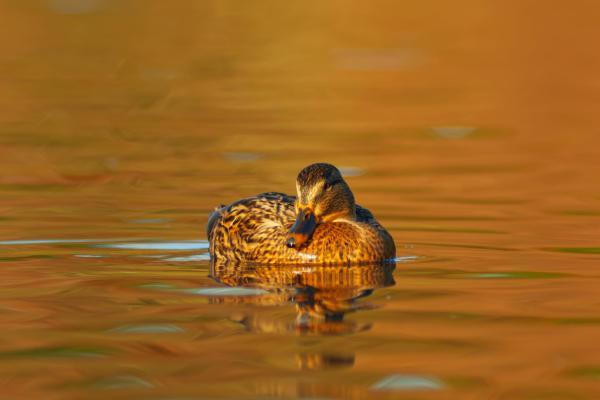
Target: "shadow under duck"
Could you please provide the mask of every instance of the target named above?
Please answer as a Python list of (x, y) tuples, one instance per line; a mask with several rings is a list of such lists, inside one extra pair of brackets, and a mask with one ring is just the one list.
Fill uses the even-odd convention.
[(318, 163), (307, 166), (299, 173), (296, 180), (297, 197), (275, 192), (264, 193), (237, 201), (230, 205), (217, 208), (210, 216), (207, 229), (210, 246), (210, 255), (213, 260), (250, 263), (285, 264), (309, 263), (316, 264), (350, 264), (380, 262), (395, 257), (395, 246), (392, 238), (367, 209), (355, 204), (354, 196), (338, 169), (331, 164)]

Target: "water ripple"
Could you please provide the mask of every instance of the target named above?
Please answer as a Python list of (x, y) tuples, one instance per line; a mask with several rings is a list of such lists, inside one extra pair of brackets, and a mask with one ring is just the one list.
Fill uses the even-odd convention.
[(68, 244), (83, 243), (106, 242), (108, 239), (33, 239), (31, 240), (12, 240), (0, 241), (0, 245), (7, 245), (5, 246), (14, 245), (24, 245), (47, 244)]
[(439, 390), (444, 388), (444, 384), (437, 378), (414, 375), (394, 374), (383, 379), (374, 384), (371, 388), (378, 391), (391, 390), (391, 391), (398, 390)]
[(206, 253), (201, 253), (203, 254), (197, 254), (186, 256), (175, 257), (167, 258), (166, 261), (177, 262), (191, 262), (202, 261), (206, 261), (210, 260), (210, 254)]
[(93, 247), (121, 249), (136, 250), (203, 250), (208, 249), (209, 245), (207, 241), (203, 240), (186, 240), (184, 241), (173, 241), (151, 242), (142, 242), (120, 243), (114, 243), (95, 245)]
[(205, 288), (182, 289), (181, 292), (192, 294), (208, 296), (254, 296), (259, 295), (268, 294), (269, 292), (265, 290), (257, 288), (241, 287), (203, 287)]
[(109, 332), (117, 333), (136, 334), (152, 334), (175, 333), (179, 333), (184, 332), (184, 329), (176, 325), (170, 324), (148, 324), (144, 325), (126, 325), (117, 327), (110, 330)]

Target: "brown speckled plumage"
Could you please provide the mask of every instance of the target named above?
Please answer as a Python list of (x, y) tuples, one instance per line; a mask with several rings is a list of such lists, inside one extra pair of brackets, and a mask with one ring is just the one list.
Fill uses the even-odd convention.
[[(212, 259), (246, 263), (291, 264), (305, 263), (324, 264), (349, 264), (375, 262), (393, 258), (395, 254), (395, 246), (392, 238), (367, 209), (354, 204), (354, 197), (336, 168), (328, 164), (313, 164), (299, 173), (297, 184), (300, 199), (280, 193), (271, 192), (240, 200), (230, 205), (218, 208), (211, 216), (207, 227), (211, 254)], [(302, 210), (303, 206), (315, 214), (317, 219), (316, 226), (307, 241), (297, 248), (291, 248), (286, 245), (290, 230), (298, 217), (298, 210)], [(328, 221), (330, 215), (341, 217)]]

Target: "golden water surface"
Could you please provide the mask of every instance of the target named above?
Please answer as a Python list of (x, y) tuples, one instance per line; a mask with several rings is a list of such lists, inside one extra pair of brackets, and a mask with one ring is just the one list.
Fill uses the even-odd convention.
[[(549, 2), (517, 1), (330, 1), (2, 0), (0, 10), (0, 397), (8, 399), (342, 399), (392, 398), (431, 399), (600, 399), (600, 23), (600, 5), (592, 1)], [(360, 205), (369, 208), (394, 237), (397, 247), (396, 265), (342, 268), (210, 266), (204, 227), (212, 207), (264, 191), (293, 192), (295, 175), (306, 164), (322, 160), (340, 166)]]

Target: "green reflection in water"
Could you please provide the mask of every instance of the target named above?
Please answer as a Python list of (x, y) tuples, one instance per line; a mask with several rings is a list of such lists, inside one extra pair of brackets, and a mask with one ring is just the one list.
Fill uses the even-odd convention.
[(394, 231), (402, 231), (425, 232), (435, 232), (458, 233), (470, 233), (493, 234), (507, 234), (507, 232), (502, 231), (485, 229), (469, 228), (462, 228), (444, 227), (422, 226), (393, 226), (388, 226), (388, 229)]
[(89, 383), (89, 387), (90, 386), (95, 389), (107, 390), (122, 389), (154, 388), (153, 384), (141, 378), (135, 376), (129, 375), (123, 375), (121, 376), (115, 376), (103, 378)]
[(462, 244), (442, 243), (434, 243), (416, 242), (411, 243), (416, 245), (431, 246), (441, 247), (460, 248), (470, 249), (487, 250), (510, 251), (518, 251), (518, 249), (502, 247), (491, 246), (471, 245)]
[(567, 371), (567, 375), (575, 377), (596, 379), (600, 380), (600, 366), (594, 365), (588, 366), (582, 366), (573, 368)]
[(11, 351), (0, 352), (0, 358), (80, 358), (103, 357), (113, 352), (111, 350), (93, 347), (79, 347), (57, 346), (55, 347), (41, 347)]
[(55, 256), (47, 255), (31, 255), (29, 256), (25, 256), (5, 257), (0, 257), (0, 261), (22, 261), (40, 259), (51, 259), (56, 258)]
[(148, 324), (144, 325), (127, 325), (118, 327), (110, 330), (109, 332), (115, 333), (134, 334), (154, 334), (175, 333), (179, 333), (184, 332), (184, 329), (176, 325), (170, 324)]
[(176, 286), (170, 284), (162, 283), (147, 283), (149, 284), (144, 284), (137, 286), (144, 289), (165, 290), (171, 290), (176, 288)]
[(458, 278), (477, 279), (536, 279), (555, 278), (559, 278), (564, 276), (564, 274), (544, 272), (530, 271), (514, 271), (512, 272), (506, 272), (484, 273), (471, 273), (461, 274), (457, 276)]
[(155, 386), (150, 382), (135, 375), (125, 374), (123, 375), (119, 375), (99, 377), (98, 378), (66, 383), (57, 386), (57, 388), (62, 389), (90, 388), (96, 390), (136, 389), (152, 388)]

